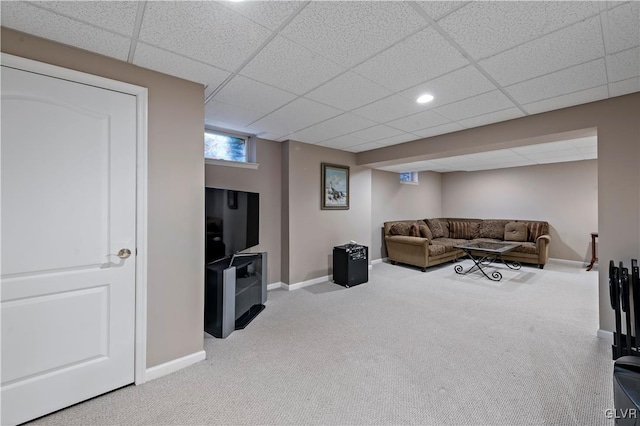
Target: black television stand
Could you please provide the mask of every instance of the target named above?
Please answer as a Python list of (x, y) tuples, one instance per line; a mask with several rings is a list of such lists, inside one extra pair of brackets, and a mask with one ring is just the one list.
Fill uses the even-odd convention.
[(245, 253), (234, 255), (209, 264), (206, 269), (204, 330), (215, 337), (225, 338), (235, 330), (244, 329), (265, 308), (264, 304), (267, 299), (267, 253)]
[(245, 328), (249, 323), (255, 319), (260, 312), (265, 309), (265, 305), (261, 304), (258, 304), (253, 306), (235, 321), (235, 330), (240, 330)]

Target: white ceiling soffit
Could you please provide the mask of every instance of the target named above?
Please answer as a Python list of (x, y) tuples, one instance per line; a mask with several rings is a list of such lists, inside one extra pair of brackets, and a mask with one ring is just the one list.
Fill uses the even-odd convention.
[[(2, 1), (1, 25), (203, 84), (206, 100), (206, 124), (280, 141), (292, 139), (353, 152), (359, 152), (640, 91), (640, 2), (555, 1), (501, 2), (295, 1), (193, 2), (189, 1), (53, 2)], [(425, 92), (436, 97), (430, 104), (418, 104), (414, 100)]]
[(475, 171), (553, 163), (597, 159), (597, 136), (524, 146), (514, 148), (497, 150), (429, 160), (413, 162), (390, 166), (376, 167), (376, 169), (393, 172), (433, 171), (442, 173), (458, 171)]

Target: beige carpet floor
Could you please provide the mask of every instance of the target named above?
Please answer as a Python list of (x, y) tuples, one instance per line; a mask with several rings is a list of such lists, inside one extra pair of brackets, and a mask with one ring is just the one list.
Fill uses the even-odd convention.
[(596, 337), (598, 326), (597, 272), (562, 264), (548, 264), (544, 271), (528, 265), (516, 272), (500, 267), (505, 279), (495, 284), (478, 274), (458, 276), (450, 263), (421, 272), (417, 269), (383, 263), (374, 265), (368, 283), (348, 289), (328, 282), (289, 292), (282, 290), (270, 291), (266, 309), (244, 330), (235, 332), (226, 339), (205, 338), (206, 361), (139, 386), (130, 386), (42, 418), (32, 423), (46, 425), (131, 425), (314, 424), (535, 425), (608, 425), (604, 410), (613, 408), (611, 351), (608, 343)]

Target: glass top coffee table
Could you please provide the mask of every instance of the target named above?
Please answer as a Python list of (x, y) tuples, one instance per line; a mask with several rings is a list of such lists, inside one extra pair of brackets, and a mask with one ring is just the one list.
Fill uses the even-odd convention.
[(503, 275), (498, 271), (491, 272), (490, 277), (483, 269), (497, 261), (501, 262), (511, 269), (518, 270), (522, 267), (519, 262), (503, 260), (502, 255), (515, 249), (521, 245), (520, 243), (498, 242), (469, 242), (471, 243), (453, 246), (462, 250), (475, 264), (465, 271), (461, 265), (456, 265), (454, 269), (456, 273), (465, 275), (475, 270), (479, 270), (485, 277), (493, 281), (500, 281)]

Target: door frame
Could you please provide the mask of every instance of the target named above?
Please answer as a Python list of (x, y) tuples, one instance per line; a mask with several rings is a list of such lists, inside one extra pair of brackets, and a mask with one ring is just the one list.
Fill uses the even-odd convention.
[(147, 178), (148, 162), (148, 88), (142, 87), (115, 80), (32, 60), (9, 54), (1, 53), (0, 61), (3, 66), (101, 88), (135, 96), (136, 101), (136, 249), (135, 299), (134, 370), (134, 383), (139, 385), (147, 381), (146, 372), (147, 324), (147, 196), (148, 182)]

